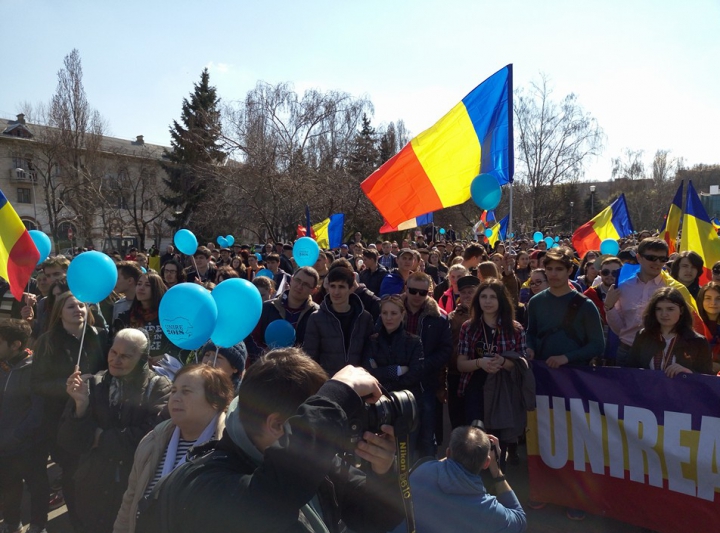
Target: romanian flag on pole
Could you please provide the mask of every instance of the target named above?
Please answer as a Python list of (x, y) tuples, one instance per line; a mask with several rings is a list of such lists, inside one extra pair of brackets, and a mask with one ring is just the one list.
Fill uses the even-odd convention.
[(512, 181), (514, 171), (512, 85), (512, 65), (507, 65), (478, 86), (434, 125), (414, 138), (397, 154), (378, 169), (361, 184), (363, 191), (390, 225), (395, 227), (415, 217), (444, 208), (460, 204), (470, 199), (470, 184), (479, 173), (492, 173), (501, 185)]
[(492, 234), (488, 238), (490, 245), (494, 247), (498, 240), (502, 241), (505, 240), (506, 236), (509, 219), (509, 215), (507, 215), (491, 228)]
[(323, 249), (332, 249), (341, 247), (344, 229), (344, 214), (339, 214), (334, 214), (321, 222), (312, 226), (310, 231), (314, 234), (313, 238), (317, 241), (319, 247)]
[(397, 226), (393, 226), (388, 223), (386, 223), (380, 228), (379, 233), (387, 233), (397, 231), (402, 231), (411, 229), (432, 223), (434, 219), (433, 213), (427, 213), (427, 214), (411, 219), (402, 223)]
[(19, 302), (22, 298), (23, 293), (40, 258), (39, 252), (23, 223), (1, 190), (0, 193), (0, 276), (9, 282), (11, 293)]
[(682, 180), (680, 185), (671, 204), (662, 229), (660, 230), (660, 234), (668, 245), (670, 255), (678, 251), (676, 248), (676, 242), (682, 216), (682, 206), (683, 184)]
[(629, 215), (624, 194), (621, 194), (612, 204), (602, 211), (591, 220), (578, 228), (572, 236), (573, 246), (581, 258), (590, 250), (599, 250), (601, 242), (606, 239), (618, 239), (632, 235), (633, 227)]
[(690, 180), (688, 187), (686, 201), (686, 207), (683, 219), (683, 224), (681, 244), (681, 251), (693, 251), (697, 253), (703, 258), (704, 264), (703, 273), (700, 278), (700, 286), (712, 280), (712, 267), (720, 258), (720, 239)]

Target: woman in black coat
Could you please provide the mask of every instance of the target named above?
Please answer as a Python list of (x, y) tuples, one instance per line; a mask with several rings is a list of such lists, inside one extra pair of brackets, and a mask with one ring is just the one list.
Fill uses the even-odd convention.
[(420, 383), (422, 376), (424, 359), (421, 338), (406, 331), (403, 323), (405, 316), (405, 307), (402, 298), (398, 295), (387, 295), (381, 301), (381, 309), (380, 313), (381, 323), (378, 333), (373, 334), (370, 338), (369, 348), (363, 362), (363, 367), (389, 391), (410, 390), (418, 400), (421, 390)]
[(43, 399), (43, 412), (42, 417), (44, 445), (54, 461), (62, 468), (62, 487), (70, 521), (75, 525), (77, 521), (75, 513), (73, 479), (77, 458), (74, 454), (69, 454), (57, 445), (58, 425), (69, 398), (66, 389), (66, 380), (76, 367), (82, 338), (85, 330), (79, 362), (79, 369), (84, 374), (94, 374), (107, 368), (106, 354), (107, 338), (107, 330), (94, 327), (93, 313), (88, 313), (87, 306), (76, 298), (67, 290), (56, 297), (52, 309), (48, 309), (49, 317), (47, 332), (40, 336), (35, 345), (31, 375), (32, 391)]
[(68, 452), (79, 456), (78, 466), (74, 477), (76, 513), (80, 523), (76, 530), (89, 533), (110, 533), (126, 490), (135, 452), (140, 440), (160, 422), (168, 418), (167, 406), (171, 385), (167, 378), (156, 374), (148, 368), (149, 338), (144, 330), (128, 328), (117, 333), (108, 356), (109, 369), (92, 376), (76, 371), (67, 378), (67, 392), (73, 401), (69, 402), (58, 432), (58, 443)]
[(692, 328), (693, 322), (691, 310), (678, 290), (670, 287), (665, 287), (655, 292), (648, 303), (644, 312), (644, 328), (638, 332), (631, 348), (629, 367), (658, 370), (672, 378), (681, 373), (695, 373), (712, 374), (712, 362), (709, 344), (705, 337), (698, 334)]

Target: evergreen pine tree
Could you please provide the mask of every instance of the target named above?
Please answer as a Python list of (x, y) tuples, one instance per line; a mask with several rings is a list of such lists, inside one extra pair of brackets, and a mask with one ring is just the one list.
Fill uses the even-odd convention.
[(162, 202), (169, 207), (173, 217), (168, 223), (172, 227), (178, 229), (186, 225), (207, 195), (213, 179), (212, 167), (222, 162), (225, 156), (219, 145), (221, 131), (220, 114), (218, 108), (219, 100), (215, 87), (209, 85), (209, 70), (203, 69), (200, 82), (194, 85), (194, 90), (189, 99), (183, 99), (181, 118), (181, 124), (174, 120), (170, 129), (172, 151), (166, 151), (161, 165), (168, 177), (162, 179), (167, 187), (167, 194), (161, 197)]
[(366, 178), (377, 168), (379, 161), (379, 153), (376, 141), (376, 134), (375, 130), (371, 125), (371, 120), (363, 113), (362, 122), (362, 127), (360, 131), (356, 136), (350, 157), (349, 166), (350, 171), (360, 182)]

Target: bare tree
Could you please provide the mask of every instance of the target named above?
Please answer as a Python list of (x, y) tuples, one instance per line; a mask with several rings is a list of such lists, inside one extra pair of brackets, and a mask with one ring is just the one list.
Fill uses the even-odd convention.
[(54, 176), (63, 180), (62, 191), (63, 201), (74, 213), (81, 235), (88, 241), (92, 236), (95, 216), (97, 209), (97, 199), (95, 183), (105, 174), (105, 162), (100, 152), (105, 124), (98, 111), (91, 108), (88, 102), (82, 81), (83, 74), (79, 51), (75, 49), (64, 58), (64, 68), (58, 71), (58, 84), (45, 116), (47, 120), (46, 140), (53, 150), (53, 158), (56, 162), (60, 176)]
[(303, 218), (305, 204), (310, 206), (313, 219), (319, 221), (334, 212), (344, 212), (350, 217), (362, 193), (348, 171), (349, 159), (360, 127), (363, 114), (372, 110), (370, 102), (365, 99), (356, 99), (345, 93), (334, 91), (323, 93), (312, 89), (299, 96), (288, 83), (272, 85), (260, 81), (244, 101), (226, 107), (224, 112), (225, 140), (236, 160), (224, 169), (226, 186), (238, 194), (246, 213), (240, 220), (243, 228), (276, 239), (287, 238)]
[(592, 157), (599, 155), (603, 147), (604, 135), (595, 118), (583, 109), (575, 94), (570, 94), (558, 101), (553, 100), (548, 78), (542, 74), (539, 83), (532, 82), (528, 90), (516, 89), (514, 100), (516, 143), (516, 179), (527, 187), (527, 216), (532, 228), (538, 228), (547, 224), (553, 215), (552, 187), (558, 184), (576, 181), (583, 176), (585, 163)]

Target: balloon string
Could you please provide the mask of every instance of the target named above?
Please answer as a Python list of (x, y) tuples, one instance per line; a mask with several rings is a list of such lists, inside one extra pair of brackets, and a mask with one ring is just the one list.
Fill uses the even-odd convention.
[(85, 334), (88, 320), (89, 307), (86, 305), (85, 312), (85, 316), (79, 351), (77, 365), (76, 365), (79, 370), (80, 367), (80, 360), (81, 358), (84, 341)]
[(212, 366), (216, 368), (216, 364), (218, 355), (217, 348), (219, 347), (216, 347), (215, 355), (214, 357), (213, 364)]
[(200, 274), (195, 260), (194, 256), (191, 256), (191, 259), (194, 266), (197, 277), (198, 280), (201, 281)]

